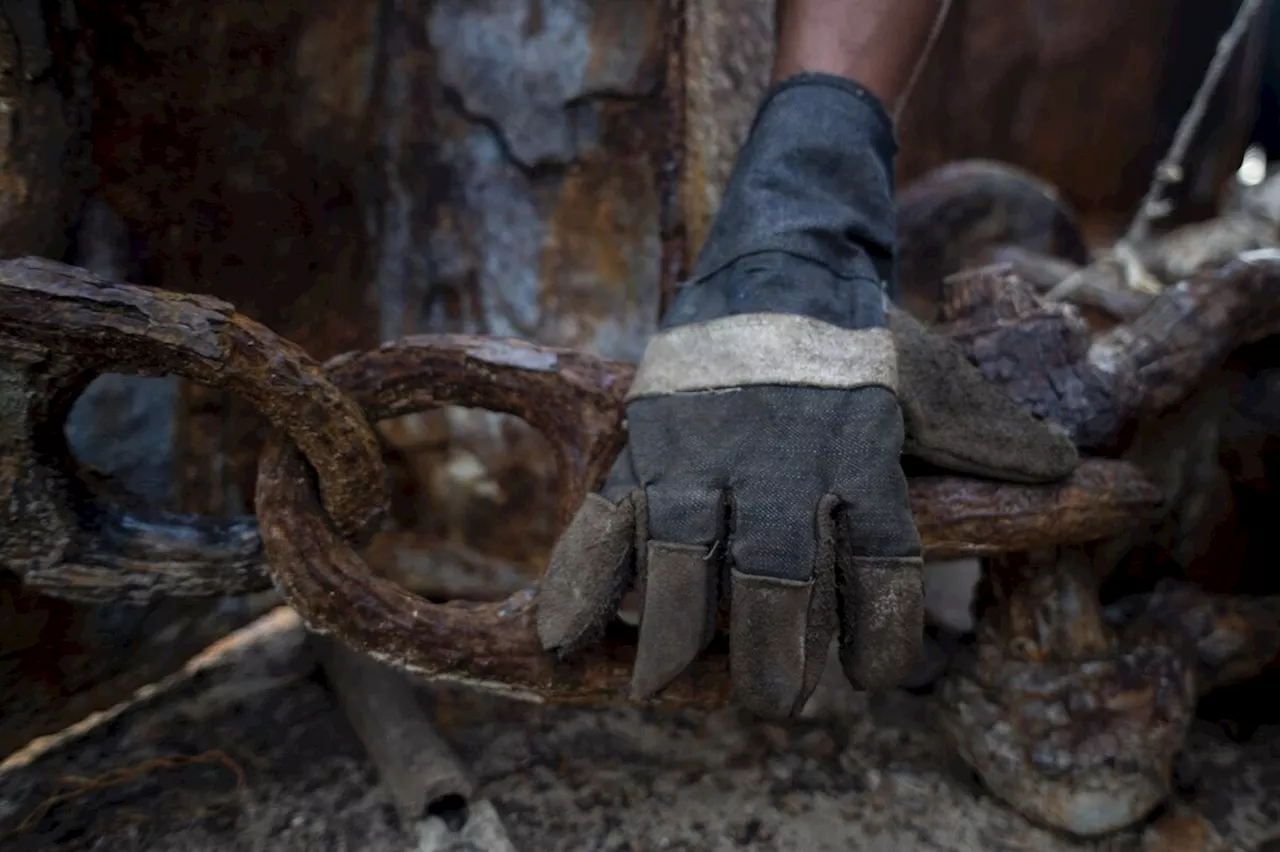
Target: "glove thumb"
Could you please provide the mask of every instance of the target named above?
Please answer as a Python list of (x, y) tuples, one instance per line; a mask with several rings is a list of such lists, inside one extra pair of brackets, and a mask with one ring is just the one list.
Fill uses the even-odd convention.
[(643, 492), (635, 482), (629, 450), (625, 447), (614, 465), (601, 493), (589, 493), (552, 550), (547, 570), (539, 588), (536, 618), (538, 636), (543, 649), (567, 656), (598, 638), (616, 611), (621, 599), (634, 577), (638, 519), (646, 518)]
[(886, 324), (893, 334), (898, 352), (899, 399), (903, 410), (905, 433), (903, 453), (949, 470), (1013, 482), (1038, 483), (1058, 481), (1069, 475), (1080, 461), (1073, 443), (1018, 407), (1006, 393), (986, 379), (955, 343), (931, 332), (903, 310), (891, 306), (886, 308)]

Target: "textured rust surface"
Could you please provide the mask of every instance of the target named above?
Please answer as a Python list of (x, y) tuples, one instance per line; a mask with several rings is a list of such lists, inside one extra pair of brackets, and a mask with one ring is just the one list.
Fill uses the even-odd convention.
[[(552, 537), (602, 476), (621, 445), (621, 396), (634, 368), (585, 353), (484, 336), (434, 335), (409, 338), (374, 351), (339, 357), (325, 368), (334, 385), (297, 349), (213, 300), (108, 283), (72, 267), (25, 260), (8, 262), (7, 299), (0, 321), (11, 355), (6, 392), (16, 416), (9, 419), (7, 475), (20, 521), (9, 526), (5, 541), (6, 560), (30, 582), (57, 594), (144, 600), (163, 594), (206, 595), (257, 589), (265, 584), (259, 540), (251, 520), (194, 518), (144, 509), (105, 478), (74, 471), (56, 429), (70, 401), (93, 373), (105, 369), (152, 372), (162, 369), (244, 392), (312, 456), (322, 488), (331, 476), (338, 523), (353, 506), (361, 522), (377, 513), (379, 450), (352, 401), (337, 388), (350, 389), (375, 421), (404, 422), (405, 417), (447, 406), (513, 415), (542, 437), (559, 489), (534, 506), (519, 507), (520, 517), (543, 518)], [(914, 478), (920, 528), (934, 556), (978, 555), (1102, 537), (1131, 523), (1134, 511), (1155, 507), (1160, 498), (1130, 468), (1087, 463), (1069, 483), (1051, 489), (1023, 489), (979, 480)], [(1061, 342), (1037, 319), (1035, 296), (986, 274), (962, 279), (948, 307), (953, 332), (966, 320), (981, 332), (998, 319), (1007, 361), (1034, 343), (1051, 352)], [(535, 545), (518, 538), (497, 545), (523, 555), (534, 571), (542, 564)], [(1016, 403), (1034, 408), (1041, 388), (1034, 383), (1010, 385)], [(496, 537), (511, 530), (491, 512), (485, 528)], [(1117, 414), (1117, 409), (1098, 408), (1094, 418)], [(372, 552), (387, 554), (386, 536)], [(990, 346), (973, 351), (994, 359)], [(958, 336), (971, 347), (977, 336)]]
[(301, 350), (217, 300), (108, 282), (77, 268), (38, 259), (0, 260), (0, 348), (4, 353), (5, 454), (1, 463), (8, 516), (0, 545), (6, 566), (37, 587), (81, 590), (86, 599), (130, 597), (128, 587), (118, 587), (122, 572), (132, 577), (142, 600), (160, 591), (206, 594), (218, 589), (241, 591), (261, 586), (258, 546), (251, 526), (242, 520), (186, 519), (158, 513), (151, 518), (126, 502), (105, 503), (91, 476), (77, 475), (61, 429), (71, 402), (96, 374), (111, 371), (142, 374), (176, 374), (242, 395), (304, 451), (318, 477), (325, 504), (340, 529), (353, 536), (366, 533), (385, 507), (385, 486), (379, 444), (359, 410), (326, 379), (319, 365)]
[(940, 690), (939, 719), (950, 742), (996, 794), (1034, 821), (1084, 836), (1101, 835), (1140, 821), (1172, 792), (1174, 758), (1183, 745), (1200, 693), (1257, 675), (1280, 655), (1279, 599), (1216, 596), (1190, 585), (1164, 582), (1151, 594), (1124, 600), (1105, 610), (1098, 603), (1096, 581), (1081, 554), (1069, 554), (1054, 565), (1040, 565), (982, 618), (975, 648), (960, 655)]
[[(92, 47), (93, 151), (102, 179), (99, 194), (127, 226), (138, 283), (215, 295), (322, 358), (407, 334), (426, 332), (495, 333), (635, 359), (656, 320), (661, 246), (655, 168), (667, 159), (668, 109), (662, 96), (664, 4), (647, 0), (503, 0), (493, 3), (333, 0), (307, 4), (229, 2), (208, 11), (169, 1), (142, 4), (89, 0), (78, 5)], [(414, 524), (403, 511), (405, 539), (474, 550), (519, 563), (522, 555), (490, 545), (523, 538), (545, 551), (549, 531), (512, 511), (501, 512), (510, 535), (487, 536), (483, 521), (505, 507), (535, 500), (553, 487), (540, 442), (518, 424), (453, 412), (388, 428), (405, 501), (430, 521)], [(249, 510), (262, 422), (221, 392), (186, 385), (178, 427), (178, 506), (208, 513)]]
[[(670, 289), (701, 241), (765, 80), (772, 51), (772, 3), (685, 3), (650, 0), (506, 0), (487, 4), (326, 0), (304, 6), (222, 3), (210, 13), (170, 1), (141, 4), (94, 0), (78, 4), (94, 105), (89, 139), (102, 182), (95, 195), (118, 213), (128, 233), (130, 280), (221, 297), (320, 358), (405, 334), (449, 332), (498, 334), (635, 361)], [(456, 410), (403, 418), (382, 427), (399, 499), (388, 551), (397, 565), (461, 558), (531, 575), (550, 547), (554, 532), (544, 513), (517, 511), (550, 500), (556, 484), (543, 440), (514, 419)], [(1128, 43), (1108, 16), (1081, 30), (1085, 16), (1044, 3), (1020, 2), (1000, 12), (971, 0), (956, 5), (972, 24), (1011, 33), (1042, 19), (1050, 29), (964, 53), (965, 72), (949, 74), (959, 92), (978, 92), (982, 105), (938, 128), (903, 129), (904, 179), (925, 170), (909, 166), (915, 145), (960, 143), (997, 123), (1004, 88), (982, 76), (1028, 44), (1068, 37), (1090, 57), (1066, 63), (1082, 76), (1130, 60), (1105, 46)], [(177, 509), (223, 515), (249, 510), (263, 422), (232, 396), (187, 382), (183, 384), (177, 430)], [(1028, 167), (1003, 138), (946, 155), (999, 156)], [(1074, 155), (1091, 174), (1117, 171), (1092, 156), (1093, 139)], [(1053, 69), (1066, 61), (1043, 50), (1036, 68)], [(1029, 120), (1037, 126), (1055, 118), (1037, 106)], [(1072, 192), (1063, 175), (1032, 169)], [(1041, 136), (1022, 134), (1019, 144), (1035, 150)]]
[[(31, 217), (0, 229), (50, 244), (13, 243), (12, 252), (63, 255), (64, 240), (88, 238), (64, 227), (82, 200), (66, 181), (79, 175), (66, 97), (84, 85), (93, 99), (87, 138), (102, 182), (94, 194), (123, 220), (131, 281), (220, 296), (320, 358), (405, 333), (450, 331), (512, 335), (634, 361), (657, 316), (660, 286), (673, 281), (706, 227), (767, 73), (772, 4), (504, 0), (485, 4), (330, 0), (306, 5), (222, 3), (211, 11), (167, 1), (142, 4), (89, 0), (74, 5), (79, 20), (44, 20), (55, 41), (44, 51), (39, 13), (55, 4), (6, 5), (3, 96), (16, 105), (2, 178), (28, 181)], [(994, 10), (992, 0), (956, 0), (971, 29), (942, 72), (962, 113), (916, 104), (946, 126), (904, 130), (903, 175), (923, 172), (935, 143), (954, 156), (1004, 157), (1063, 187), (1092, 234), (1098, 227), (1096, 186), (1133, 161), (1123, 185), (1144, 185), (1147, 172), (1129, 144), (1139, 136), (1155, 157), (1204, 65), (1181, 37), (1169, 41), (1164, 96), (1118, 123), (1115, 88), (1136, 91), (1163, 75), (1128, 74), (1168, 32), (1159, 13), (1141, 38), (1112, 11), (1025, 1)], [(383, 423), (398, 490), (403, 552), (452, 555), (502, 574), (536, 571), (554, 534), (555, 468), (545, 441), (514, 419), (456, 409)], [(102, 537), (82, 546), (83, 561), (145, 576), (160, 557), (189, 593), (207, 593), (236, 576), (250, 589), (264, 582), (254, 528), (231, 517), (202, 527), (190, 518), (127, 511), (101, 514)], [(222, 513), (248, 505), (262, 422), (224, 392), (185, 384), (179, 430), (180, 508)], [(1186, 15), (1183, 31), (1206, 57), (1218, 24)], [(1073, 128), (1057, 126), (1065, 103), (1098, 97)], [(1025, 324), (1024, 333), (1002, 344), (1015, 361), (1026, 340), (1049, 337)], [(1157, 389), (1170, 387), (1168, 359), (1146, 374)], [(1237, 125), (1219, 113), (1209, 122), (1234, 145)], [(654, 169), (683, 176), (676, 188), (653, 181)], [(685, 47), (666, 56), (667, 87), (662, 87), (664, 37)], [(1006, 386), (1023, 405), (1036, 402), (1029, 383), (1025, 391)], [(1131, 117), (1157, 112), (1156, 131)], [(1121, 409), (1106, 398), (1088, 403), (1114, 413)], [(1095, 88), (1108, 67), (1125, 73)], [(84, 590), (108, 574), (83, 575)], [(673, 132), (689, 149), (670, 151)]]
[(1061, 485), (1017, 487), (974, 479), (919, 477), (911, 479), (912, 505), (927, 557), (940, 559), (1038, 549), (1052, 542), (1080, 542), (1109, 537), (1128, 528), (1158, 507), (1162, 496), (1133, 465), (1090, 458), (1082, 463), (1073, 475)]
[(1197, 693), (1195, 661), (1175, 635), (1119, 635), (1106, 623), (1086, 561), (1048, 565), (1015, 588), (1001, 607), (989, 611), (980, 627), (976, 648), (959, 659), (940, 690), (939, 719), (949, 740), (994, 793), (1034, 820), (1082, 836), (1097, 836), (1120, 829), (1145, 817), (1169, 792), (1174, 754), (1182, 745), (1194, 712)]
[[(386, 62), (378, 170), (369, 180), (379, 241), (374, 302), (382, 340), (423, 333), (495, 334), (591, 352), (621, 360), (637, 360), (657, 320), (663, 247), (659, 215), (670, 200), (655, 178), (669, 158), (670, 109), (661, 89), (666, 5), (652, 0), (506, 0), (486, 4), (414, 0), (386, 7), (387, 19), (378, 37)], [(426, 576), (439, 564), (493, 565), (497, 572), (536, 575), (556, 532), (542, 508), (555, 493), (555, 472), (544, 439), (517, 419), (455, 408), (387, 421), (381, 427), (398, 485), (394, 527), (384, 535), (378, 570)]]
[(366, 286), (371, 274), (368, 240), (356, 193), (357, 172), (374, 133), (369, 77), (377, 70), (373, 7), (363, 0), (326, 0), (308, 4), (228, 2), (204, 8), (170, 0), (139, 4), (89, 0), (79, 4), (82, 24), (90, 33), (93, 158), (100, 172), (99, 193), (122, 218), (132, 236), (142, 269), (137, 283), (220, 297), (321, 358), (370, 343)]
[[(378, 306), (374, 291), (377, 242), (368, 225), (369, 203), (378, 195), (382, 41), (377, 4), (366, 0), (319, 0), (303, 4), (226, 2), (204, 8), (171, 0), (141, 3), (87, 0), (75, 4), (88, 70), (80, 84), (92, 105), (85, 130), (96, 178), (91, 194), (118, 215), (126, 231), (128, 250), (122, 275), (139, 284), (218, 297), (320, 358), (378, 342)], [(174, 438), (175, 505), (183, 511), (214, 514), (251, 511), (254, 468), (267, 423), (246, 401), (223, 390), (183, 382)]]
[(718, 210), (731, 170), (767, 87), (774, 53), (773, 41), (775, 21), (774, 0), (706, 0), (700, 3), (695, 0), (684, 4), (683, 66), (685, 73), (678, 95), (685, 103), (680, 200), (680, 220), (684, 236), (685, 268), (691, 268)]
[[(0, 258), (32, 253), (60, 257), (68, 248), (68, 233), (82, 204), (88, 158), (79, 138), (82, 95), (68, 85), (77, 58), (54, 49), (64, 47), (50, 40), (50, 33), (70, 25), (75, 13), (65, 8), (49, 7), (38, 0), (16, 0), (6, 3), (0, 19)], [(46, 20), (45, 9), (50, 8), (50, 18)]]
[(1280, 331), (1280, 305), (1273, 293), (1280, 276), (1280, 253), (1265, 251), (1245, 254), (1230, 263), (1208, 268), (1158, 294), (1138, 317), (1094, 337), (1072, 306), (1041, 304), (1033, 290), (1006, 266), (994, 266), (949, 278), (940, 331), (963, 343), (986, 376), (1035, 414), (1064, 426), (1077, 444), (1086, 449), (1117, 450), (1129, 436), (1124, 430), (1138, 418), (1155, 416), (1185, 400), (1234, 349)]

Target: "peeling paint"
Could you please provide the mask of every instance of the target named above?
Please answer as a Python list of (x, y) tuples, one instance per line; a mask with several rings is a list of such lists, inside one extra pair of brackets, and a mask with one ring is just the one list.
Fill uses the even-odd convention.
[(555, 353), (526, 347), (503, 341), (491, 340), (470, 350), (471, 355), (497, 365), (504, 365), (542, 372), (553, 371), (556, 367), (558, 359)]
[[(516, 164), (526, 169), (550, 163), (567, 164), (578, 158), (583, 146), (570, 104), (596, 93), (639, 95), (640, 73), (648, 46), (643, 40), (643, 17), (647, 3), (601, 0), (494, 0), (480, 4), (471, 0), (443, 0), (434, 4), (428, 25), (431, 43), (439, 55), (439, 79), (459, 95), (469, 115), (492, 123)], [(610, 41), (604, 50), (596, 40), (604, 30), (592, 28), (596, 19), (607, 22)], [(639, 19), (641, 30), (626, 25)]]

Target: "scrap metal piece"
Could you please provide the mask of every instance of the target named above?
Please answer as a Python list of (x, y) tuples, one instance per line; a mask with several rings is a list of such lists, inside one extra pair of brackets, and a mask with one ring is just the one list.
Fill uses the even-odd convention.
[(1245, 252), (1223, 266), (1204, 268), (1192, 276), (1161, 291), (1135, 319), (1093, 336), (1074, 306), (1044, 302), (1007, 265), (991, 266), (951, 277), (946, 283), (940, 331), (965, 347), (985, 376), (1035, 415), (1061, 426), (1081, 449), (1110, 453), (1117, 451), (1125, 429), (1135, 419), (1157, 415), (1184, 401), (1233, 350), (1280, 331), (1280, 302), (1274, 295), (1280, 280), (1280, 249)]
[(158, 597), (237, 593), (265, 588), (259, 543), (251, 522), (183, 516), (144, 508), (92, 473), (78, 469), (61, 428), (73, 402), (94, 377), (110, 371), (150, 375), (176, 374), (243, 395), (303, 451), (318, 478), (324, 505), (344, 534), (359, 535), (369, 530), (386, 505), (387, 491), (379, 443), (363, 416), (304, 351), (215, 299), (109, 282), (82, 269), (36, 258), (0, 261), (0, 495), (0, 564), (20, 575), (29, 586), (76, 600), (146, 600)]
[(958, 656), (938, 692), (937, 715), (949, 742), (995, 794), (1032, 820), (1085, 837), (1105, 834), (1141, 821), (1171, 793), (1174, 758), (1183, 744), (1201, 693), (1257, 674), (1280, 658), (1280, 600), (1211, 595), (1191, 585), (1163, 582), (1153, 593), (1130, 599), (1104, 610), (1098, 602), (1096, 580), (1084, 554), (1067, 550), (1054, 565), (1037, 565), (981, 620), (976, 646)]
[(323, 637), (317, 643), (330, 684), (345, 714), (390, 793), (406, 826), (413, 826), (434, 814), (446, 811), (464, 812), (474, 790), (474, 783), (461, 766), (451, 747), (441, 738), (404, 673)]

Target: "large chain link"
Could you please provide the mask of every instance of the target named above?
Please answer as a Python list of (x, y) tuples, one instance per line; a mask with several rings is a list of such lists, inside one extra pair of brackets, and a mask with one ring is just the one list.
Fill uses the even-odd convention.
[[(565, 702), (621, 700), (628, 682), (632, 648), (625, 630), (610, 636), (596, 651), (568, 666), (542, 652), (534, 630), (537, 584), (496, 603), (430, 603), (370, 571), (355, 550), (384, 507), (386, 475), (371, 422), (453, 404), (514, 414), (544, 433), (559, 472), (558, 520), (565, 524), (585, 494), (599, 484), (624, 440), (622, 401), (633, 367), (584, 354), (505, 339), (451, 335), (413, 337), (319, 365), (292, 344), (214, 299), (109, 282), (76, 268), (34, 258), (0, 262), (0, 493), (0, 563), (46, 593), (71, 599), (147, 601), (161, 596), (234, 595), (275, 583), (310, 628), (407, 670)], [(107, 372), (173, 374), (240, 393), (277, 428), (260, 462), (255, 518), (220, 519), (163, 512), (142, 506), (101, 475), (79, 469), (63, 437), (63, 422), (75, 398), (95, 376)], [(935, 558), (991, 554), (1094, 540), (1122, 531), (1160, 498), (1136, 469), (1122, 462), (1091, 459), (1062, 485), (1034, 487), (941, 476), (912, 477), (911, 498), (926, 555)], [(667, 703), (715, 703), (729, 695), (725, 659), (711, 654), (661, 697)], [(986, 338), (969, 328), (970, 343), (1007, 334), (1007, 326), (993, 327)]]
[(327, 512), (344, 534), (358, 536), (368, 532), (387, 506), (387, 491), (379, 444), (358, 406), (340, 391), (306, 353), (218, 300), (108, 282), (83, 270), (40, 259), (19, 259), (0, 263), (0, 485), (8, 498), (0, 512), (0, 559), (29, 585), (73, 599), (145, 601), (159, 595), (203, 595), (241, 592), (263, 587), (266, 578), (254, 523), (249, 519), (227, 520), (145, 512), (102, 477), (77, 471), (62, 430), (72, 403), (95, 376), (108, 372), (154, 375), (173, 374), (240, 394), (302, 450), (316, 473)]

